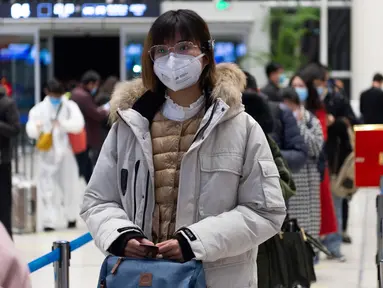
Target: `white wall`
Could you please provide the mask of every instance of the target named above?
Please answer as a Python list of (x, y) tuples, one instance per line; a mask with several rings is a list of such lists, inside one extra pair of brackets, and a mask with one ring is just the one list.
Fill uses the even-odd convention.
[[(249, 54), (260, 56), (263, 53), (269, 53), (270, 41), (268, 31), (265, 30), (266, 26), (265, 24), (269, 14), (269, 9), (258, 3), (252, 2), (242, 2), (232, 1), (229, 9), (224, 11), (217, 10), (213, 1), (209, 2), (185, 2), (181, 1), (169, 2), (167, 1), (162, 3), (161, 10), (162, 13), (169, 10), (186, 9), (195, 10), (208, 24), (213, 38), (219, 36), (227, 36), (235, 38), (241, 38), (247, 45)], [(243, 63), (243, 67), (256, 77), (260, 86), (266, 83), (266, 77), (264, 71), (264, 64), (254, 59), (246, 59)]]
[(373, 75), (377, 72), (383, 72), (383, 38), (380, 32), (381, 27), (383, 27), (383, 19), (382, 15), (383, 9), (383, 0), (353, 0), (352, 13), (352, 93), (353, 99), (359, 99), (361, 91), (368, 88), (371, 84)]

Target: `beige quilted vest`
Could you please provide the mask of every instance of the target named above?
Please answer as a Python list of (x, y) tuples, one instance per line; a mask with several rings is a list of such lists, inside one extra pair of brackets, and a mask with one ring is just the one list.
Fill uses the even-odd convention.
[(178, 122), (170, 120), (164, 117), (160, 111), (156, 115), (151, 126), (151, 132), (153, 152), (153, 158), (155, 174), (155, 208), (153, 218), (153, 225), (152, 234), (154, 243), (162, 242), (171, 238), (175, 231), (175, 226), (177, 203), (180, 167), (183, 156), (188, 150), (191, 145), (203, 116), (202, 111), (192, 118), (183, 122)]

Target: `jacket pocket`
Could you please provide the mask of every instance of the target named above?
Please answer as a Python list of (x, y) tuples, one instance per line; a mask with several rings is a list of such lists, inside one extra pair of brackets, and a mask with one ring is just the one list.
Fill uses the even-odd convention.
[(208, 154), (200, 155), (201, 174), (200, 181), (200, 188), (199, 211), (201, 217), (204, 218), (210, 216), (214, 216), (231, 210), (237, 205), (237, 194), (239, 182), (243, 166), (243, 156), (235, 153), (218, 153), (216, 154)]
[(201, 155), (200, 162), (201, 160), (201, 171), (210, 173), (215, 172), (226, 172), (233, 173), (237, 175), (241, 175), (243, 164), (243, 157), (237, 154), (225, 153), (226, 154), (205, 155)]
[(120, 178), (120, 185), (121, 191), (123, 195), (124, 197), (127, 191), (128, 178), (128, 174), (129, 174), (127, 169), (121, 169)]
[(261, 182), (265, 200), (265, 204), (267, 208), (278, 208), (285, 207), (284, 199), (283, 199), (279, 180), (280, 176), (276, 165), (273, 160), (258, 160), (262, 173)]

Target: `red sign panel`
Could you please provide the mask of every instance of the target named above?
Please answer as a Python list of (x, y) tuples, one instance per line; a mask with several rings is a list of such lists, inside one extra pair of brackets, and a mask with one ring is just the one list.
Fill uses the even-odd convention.
[(358, 125), (354, 127), (355, 133), (355, 183), (357, 187), (380, 187), (380, 178), (383, 174), (383, 125)]

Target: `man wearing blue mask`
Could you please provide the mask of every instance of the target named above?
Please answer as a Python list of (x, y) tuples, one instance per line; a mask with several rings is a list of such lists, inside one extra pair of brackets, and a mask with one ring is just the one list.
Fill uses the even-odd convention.
[(283, 69), (282, 65), (272, 62), (266, 65), (265, 71), (268, 79), (268, 84), (264, 87), (260, 91), (267, 95), (269, 100), (272, 101), (277, 102), (281, 102), (282, 100), (281, 96), (280, 95), (280, 88), (283, 86), (287, 79), (284, 73), (284, 69)]
[(79, 167), (80, 175), (84, 177), (85, 181), (89, 182), (94, 166), (96, 162), (103, 143), (102, 130), (102, 125), (107, 119), (109, 113), (106, 109), (98, 107), (95, 101), (95, 97), (97, 94), (100, 83), (100, 75), (94, 71), (88, 71), (81, 77), (81, 85), (75, 88), (72, 92), (71, 100), (77, 103), (80, 108), (85, 120), (87, 136), (87, 141), (88, 147), (87, 151), (77, 154), (76, 157)]
[(38, 103), (30, 110), (26, 127), (26, 131), (29, 138), (34, 139), (39, 143), (42, 138), (47, 135), (51, 135), (51, 144), (44, 145), (44, 148), (38, 145), (38, 158), (39, 170), (36, 178), (37, 184), (37, 189), (42, 200), (42, 223), (45, 231), (48, 232), (55, 230), (63, 217), (58, 211), (60, 211), (59, 199), (62, 199), (65, 217), (69, 228), (75, 228), (78, 204), (78, 173), (77, 166), (70, 140), (69, 134), (79, 134), (84, 128), (84, 120), (80, 110), (77, 104), (63, 96), (65, 91), (61, 83), (54, 79), (49, 80), (44, 91), (46, 95), (43, 101)]

